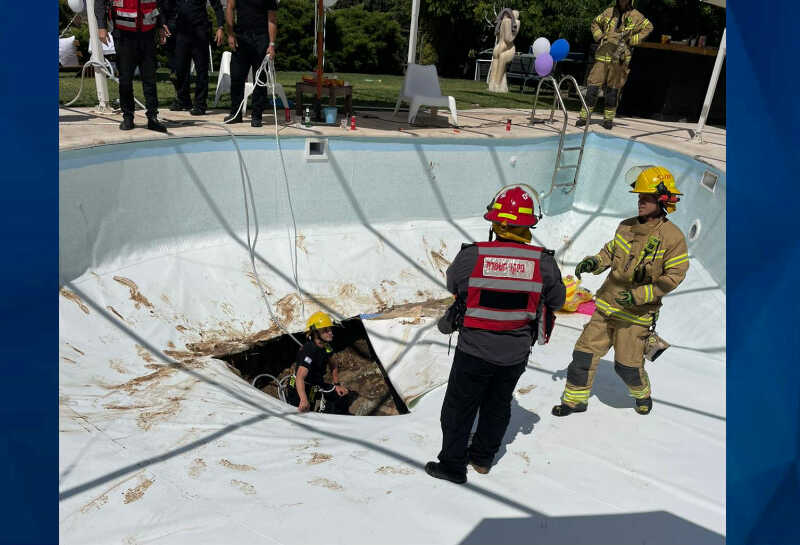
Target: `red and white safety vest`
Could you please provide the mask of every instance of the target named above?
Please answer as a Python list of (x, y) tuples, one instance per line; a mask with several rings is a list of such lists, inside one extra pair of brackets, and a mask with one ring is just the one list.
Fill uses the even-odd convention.
[(111, 11), (114, 24), (116, 28), (123, 31), (136, 32), (142, 32), (151, 30), (156, 26), (159, 13), (156, 0), (112, 0), (112, 6)]
[(468, 281), (468, 290), (464, 320), (465, 327), (497, 331), (506, 331), (524, 327), (536, 319), (542, 290), (542, 280), (540, 266), (541, 253), (543, 248), (516, 243), (514, 242), (478, 242), (478, 259)]

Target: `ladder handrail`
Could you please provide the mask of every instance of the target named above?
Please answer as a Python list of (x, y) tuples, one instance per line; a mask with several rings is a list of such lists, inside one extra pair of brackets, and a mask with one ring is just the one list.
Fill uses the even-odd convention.
[[(570, 188), (566, 193), (573, 191), (577, 183), (577, 179), (582, 160), (591, 115), (575, 78), (570, 75), (565, 75), (558, 83), (553, 76), (548, 76), (540, 80), (537, 89), (530, 117), (530, 123), (535, 123), (535, 115), (538, 99), (542, 84), (549, 81), (553, 86), (554, 94), (553, 103), (551, 107), (549, 123), (553, 120), (556, 102), (557, 100), (563, 115), (563, 121), (560, 136), (555, 165), (550, 188), (547, 192), (540, 196), (542, 200), (550, 195), (553, 191), (555, 187), (563, 187), (570, 186)], [(556, 184), (556, 179), (558, 171), (561, 167), (561, 158), (563, 151), (566, 132), (568, 121), (568, 113), (561, 95), (561, 87), (565, 81), (569, 81), (573, 83), (580, 98), (582, 104), (588, 113), (587, 122), (584, 126), (579, 155), (574, 176), (572, 182), (568, 184)]]
[[(591, 118), (591, 114), (586, 103), (577, 81), (572, 75), (566, 74), (568, 75), (563, 76), (559, 82), (559, 91), (565, 80), (566, 81), (571, 82), (575, 88), (583, 108), (587, 113), (587, 117), (581, 141), (580, 150), (575, 173), (574, 180), (572, 187), (567, 193), (572, 191), (577, 183), (583, 155), (585, 147), (585, 143), (588, 133)], [(569, 95), (569, 88), (567, 92)], [(554, 110), (554, 106), (551, 110)]]

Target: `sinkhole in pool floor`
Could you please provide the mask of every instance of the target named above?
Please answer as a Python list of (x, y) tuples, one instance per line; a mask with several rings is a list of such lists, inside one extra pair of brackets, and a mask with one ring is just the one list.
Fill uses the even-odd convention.
[[(391, 383), (369, 340), (367, 333), (360, 318), (354, 317), (342, 321), (334, 331), (334, 338), (331, 344), (333, 351), (331, 358), (338, 366), (339, 381), (351, 391), (348, 414), (358, 416), (385, 416), (409, 413), (408, 408)], [(298, 351), (298, 345), (287, 333), (278, 337), (256, 343), (245, 351), (220, 357), (243, 379), (265, 393), (279, 399), (278, 382), (283, 381), (287, 386)], [(302, 332), (293, 334), (299, 341), (305, 342), (306, 336)], [(325, 375), (325, 382), (333, 382), (329, 368)]]

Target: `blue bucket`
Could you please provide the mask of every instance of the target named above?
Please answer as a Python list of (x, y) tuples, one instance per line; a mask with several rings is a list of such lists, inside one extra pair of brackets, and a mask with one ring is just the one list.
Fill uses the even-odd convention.
[(334, 107), (323, 107), (325, 118), (327, 124), (334, 124), (337, 122), (337, 118), (338, 108), (334, 106)]

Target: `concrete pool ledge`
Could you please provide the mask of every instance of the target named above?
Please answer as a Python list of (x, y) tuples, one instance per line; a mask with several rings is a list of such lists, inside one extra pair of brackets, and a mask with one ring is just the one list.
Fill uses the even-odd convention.
[[(417, 138), (437, 138), (462, 139), (532, 138), (558, 135), (563, 118), (557, 111), (553, 122), (529, 124), (530, 110), (497, 108), (459, 111), (459, 127), (450, 126), (448, 112), (441, 111), (434, 117), (427, 113), (419, 114), (416, 126), (405, 123), (406, 115), (403, 111), (393, 118), (391, 111), (357, 111), (357, 131), (331, 126), (315, 126), (306, 129), (297, 123), (287, 124), (283, 120), (283, 113), (279, 111), (280, 135), (286, 137), (317, 136), (322, 137)], [(139, 141), (224, 135), (224, 130), (204, 122), (222, 123), (227, 110), (217, 109), (202, 117), (195, 117), (186, 112), (172, 112), (165, 108), (160, 112), (160, 116), (167, 126), (170, 133), (163, 135), (143, 128), (146, 121), (143, 113), (137, 113), (135, 121), (138, 128), (124, 133), (117, 128), (122, 116), (117, 113), (95, 113), (92, 108), (75, 108), (59, 107), (59, 150), (76, 149), (111, 144)], [(601, 116), (595, 115), (589, 131), (663, 147), (692, 157), (726, 173), (726, 129), (708, 126), (703, 131), (703, 143), (692, 143), (695, 123), (659, 121), (639, 118), (618, 117), (612, 132), (600, 127)], [(244, 123), (228, 126), (237, 135), (272, 137), (274, 133), (272, 114), (264, 115), (264, 126), (258, 129), (250, 127), (247, 116)], [(575, 113), (571, 113), (567, 134), (578, 134), (581, 130), (574, 127)], [(537, 120), (549, 119), (549, 110), (537, 109)], [(510, 132), (504, 129), (509, 118), (512, 123)]]

